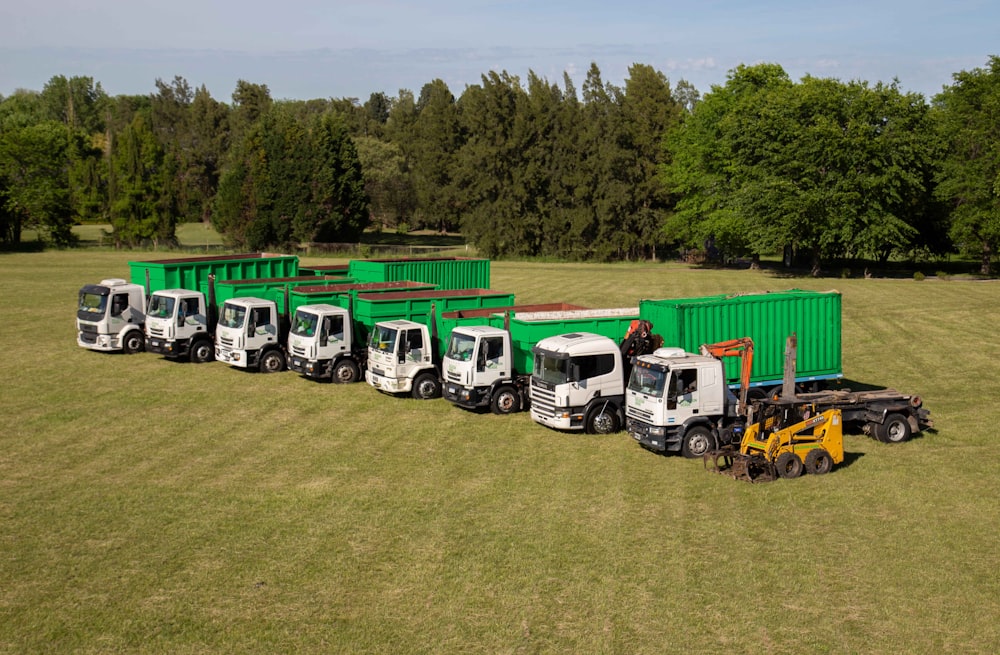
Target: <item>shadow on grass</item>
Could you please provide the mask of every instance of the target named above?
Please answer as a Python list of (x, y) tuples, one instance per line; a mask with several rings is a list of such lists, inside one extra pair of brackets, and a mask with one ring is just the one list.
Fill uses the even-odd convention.
[(33, 253), (41, 252), (45, 250), (45, 244), (38, 241), (27, 241), (16, 244), (6, 244), (0, 245), (0, 254)]

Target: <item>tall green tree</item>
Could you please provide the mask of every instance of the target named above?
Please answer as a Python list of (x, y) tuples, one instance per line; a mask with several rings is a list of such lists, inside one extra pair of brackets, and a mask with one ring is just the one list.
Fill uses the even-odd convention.
[(3, 222), (3, 234), (10, 243), (19, 243), (21, 229), (36, 229), (44, 240), (58, 246), (70, 245), (73, 241), (71, 228), (74, 220), (69, 188), (69, 134), (65, 126), (55, 121), (44, 121), (34, 124), (4, 130), (0, 135), (0, 197), (4, 201)]
[(408, 219), (412, 216), (416, 206), (416, 199), (405, 157), (401, 148), (396, 144), (372, 137), (358, 137), (354, 139), (359, 161), (364, 172), (365, 191), (371, 202), (371, 216), (378, 230), (409, 226)]
[(113, 236), (117, 245), (133, 247), (147, 241), (157, 245), (174, 245), (177, 210), (176, 203), (175, 170), (170, 159), (154, 133), (152, 119), (148, 112), (139, 112), (112, 144), (110, 189)]
[(460, 220), (457, 210), (453, 177), (454, 158), (461, 144), (461, 132), (455, 98), (443, 81), (437, 79), (423, 86), (416, 107), (416, 117), (411, 128), (411, 137), (404, 146), (417, 200), (413, 228), (426, 228), (446, 232), (458, 227)]
[(459, 194), (463, 233), (488, 257), (533, 255), (538, 249), (537, 234), (526, 229), (521, 201), (513, 191), (515, 172), (521, 161), (521, 144), (515, 137), (518, 112), (526, 97), (518, 78), (507, 73), (492, 71), (481, 78), (482, 84), (467, 87), (459, 101), (463, 132), (468, 137), (457, 156), (456, 178)]
[(937, 195), (951, 205), (951, 237), (962, 250), (979, 258), (981, 272), (988, 275), (993, 269), (993, 262), (1000, 247), (1000, 57), (991, 55), (986, 66), (954, 74), (953, 83), (934, 99), (939, 132), (947, 148), (940, 170)]
[(239, 247), (257, 250), (273, 247), (288, 248), (300, 242), (355, 241), (368, 222), (368, 200), (364, 190), (364, 180), (357, 154), (341, 116), (332, 112), (302, 120), (295, 115), (294, 107), (276, 105), (253, 124), (235, 150), (229, 166), (221, 179), (212, 219), (213, 223), (229, 243)]
[(306, 213), (307, 220), (299, 222), (293, 231), (299, 239), (320, 242), (357, 241), (370, 221), (369, 199), (365, 189), (365, 180), (357, 150), (342, 116), (330, 112), (315, 119), (311, 125), (310, 136), (314, 156), (311, 183), (310, 211)]
[(785, 246), (808, 254), (814, 273), (818, 273), (823, 259), (844, 256), (886, 257), (909, 250), (914, 245), (922, 212), (919, 201), (927, 196), (926, 181), (933, 162), (934, 142), (929, 131), (926, 105), (919, 95), (901, 93), (895, 84), (870, 87), (865, 83), (807, 77), (795, 85), (776, 64), (736, 68), (724, 88), (716, 88), (699, 104), (672, 141), (673, 162), (667, 173), (668, 182), (682, 195), (673, 227), (683, 229), (685, 220), (694, 226), (688, 237), (712, 240), (736, 255), (745, 250), (757, 255), (780, 252)]
[(635, 64), (629, 68), (629, 76), (626, 80), (621, 110), (625, 133), (626, 162), (615, 171), (630, 191), (625, 224), (620, 228), (627, 236), (622, 244), (625, 258), (656, 257), (658, 247), (666, 246), (663, 226), (672, 200), (657, 171), (666, 163), (665, 152), (661, 147), (663, 136), (680, 122), (683, 106), (673, 97), (669, 81), (662, 73), (647, 65)]

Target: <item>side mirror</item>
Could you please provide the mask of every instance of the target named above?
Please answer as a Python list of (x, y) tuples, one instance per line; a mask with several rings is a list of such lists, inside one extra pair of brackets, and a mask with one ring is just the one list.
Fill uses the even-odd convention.
[(580, 368), (578, 364), (570, 364), (568, 370), (568, 382), (575, 382), (579, 381), (580, 375)]

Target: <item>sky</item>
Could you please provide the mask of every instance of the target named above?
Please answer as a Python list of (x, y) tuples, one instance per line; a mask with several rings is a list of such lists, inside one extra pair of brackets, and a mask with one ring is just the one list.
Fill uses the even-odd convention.
[(267, 85), (274, 99), (356, 98), (363, 102), (378, 91), (394, 98), (402, 88), (418, 95), (423, 85), (440, 78), (456, 96), (491, 71), (504, 71), (525, 81), (529, 71), (562, 87), (565, 72), (579, 91), (593, 62), (597, 64), (604, 82), (623, 87), (631, 64), (645, 64), (663, 73), (673, 85), (685, 79), (703, 94), (726, 82), (728, 72), (741, 64), (778, 63), (794, 81), (808, 75), (874, 83), (898, 81), (901, 89), (931, 98), (952, 82), (953, 73), (986, 66), (990, 55), (1000, 54), (1000, 4), (994, 0), (854, 0), (820, 3), (803, 0), (685, 0), (427, 0), (419, 3), (400, 0), (129, 0), (31, 0), (0, 3), (0, 95), (8, 96), (19, 88), (40, 91), (53, 75), (92, 77), (109, 95), (154, 93), (157, 78), (169, 83), (178, 75), (195, 88), (204, 85), (215, 99), (229, 102), (238, 80)]

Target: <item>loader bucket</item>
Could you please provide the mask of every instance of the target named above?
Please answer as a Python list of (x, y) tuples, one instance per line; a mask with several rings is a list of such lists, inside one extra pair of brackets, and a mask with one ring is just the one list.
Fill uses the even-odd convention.
[(732, 447), (724, 449), (712, 451), (703, 455), (703, 461), (706, 469), (744, 481), (752, 483), (774, 481), (777, 477), (777, 473), (773, 464), (760, 455), (753, 455), (741, 454)]

